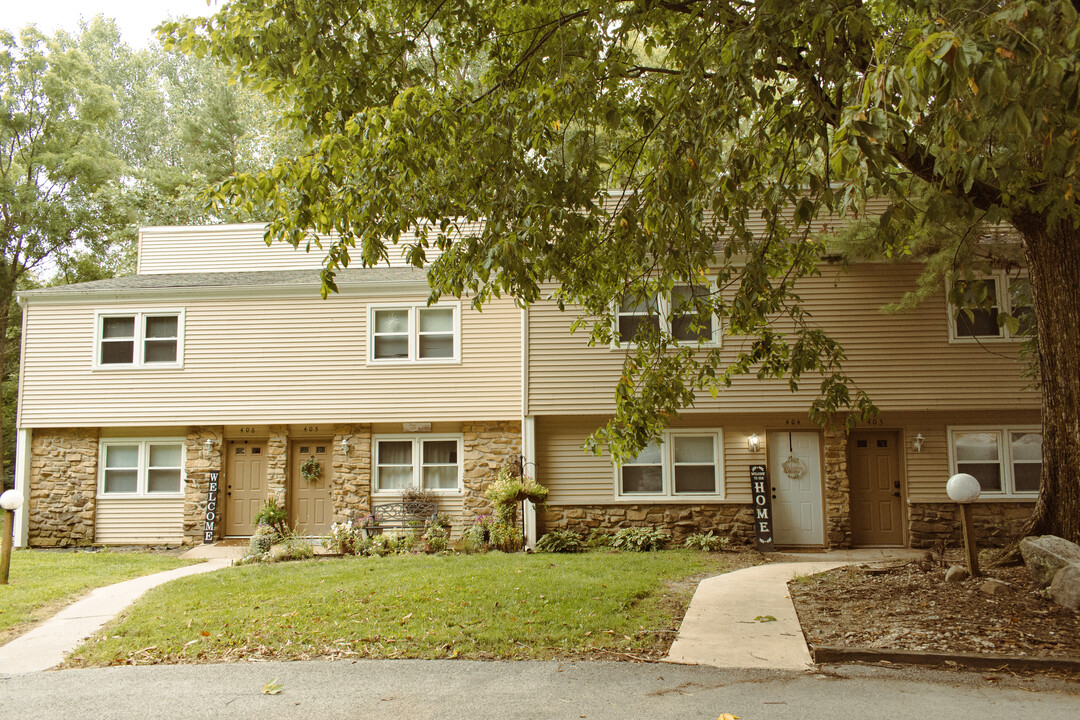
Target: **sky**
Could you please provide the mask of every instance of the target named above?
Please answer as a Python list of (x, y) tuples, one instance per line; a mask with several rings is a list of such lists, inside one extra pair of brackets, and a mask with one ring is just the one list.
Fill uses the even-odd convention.
[(223, 0), (210, 0), (209, 6), (206, 0), (4, 0), (0, 16), (0, 28), (15, 32), (29, 24), (35, 24), (43, 31), (49, 34), (60, 28), (71, 31), (76, 31), (81, 17), (88, 19), (98, 14), (115, 18), (120, 29), (122, 40), (135, 49), (144, 48), (153, 38), (152, 28), (169, 17), (190, 16), (203, 16), (216, 13)]

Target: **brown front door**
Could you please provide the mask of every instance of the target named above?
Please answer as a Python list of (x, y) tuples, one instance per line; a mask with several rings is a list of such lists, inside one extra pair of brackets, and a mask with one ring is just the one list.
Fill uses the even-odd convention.
[(266, 457), (266, 442), (229, 440), (227, 444), (227, 450), (225, 486), (226, 497), (225, 508), (225, 535), (230, 536), (249, 536), (255, 531), (254, 518), (266, 501)]
[(903, 544), (903, 537), (898, 433), (891, 431), (856, 431), (852, 436), (850, 447), (850, 491), (852, 540), (855, 545), (899, 546)]
[[(302, 535), (323, 535), (328, 533), (333, 520), (333, 508), (331, 495), (333, 464), (331, 439), (295, 441), (291, 443), (290, 464), (289, 514), (291, 527)], [(315, 458), (321, 468), (321, 472), (317, 478), (311, 481), (305, 480), (300, 467), (311, 458)]]

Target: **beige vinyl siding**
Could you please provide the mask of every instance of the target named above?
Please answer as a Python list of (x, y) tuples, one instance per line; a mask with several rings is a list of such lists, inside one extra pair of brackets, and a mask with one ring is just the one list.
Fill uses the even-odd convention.
[[(947, 427), (995, 426), (1040, 426), (1038, 410), (1017, 409), (973, 412), (884, 412), (870, 426), (862, 425), (862, 429), (897, 431), (901, 445), (901, 477), (905, 478), (903, 490), (908, 502), (949, 502), (944, 487), (950, 473), (947, 442)], [(618, 499), (615, 493), (614, 472), (608, 455), (592, 456), (581, 449), (588, 435), (607, 420), (602, 416), (549, 416), (536, 418), (537, 456), (537, 478), (550, 490), (549, 501), (553, 504), (605, 504), (631, 501)], [(685, 415), (672, 422), (672, 429), (703, 428), (722, 430), (723, 446), (725, 502), (750, 502), (749, 465), (767, 464), (769, 431), (821, 431), (796, 413), (776, 414), (751, 414), (740, 412), (732, 415), (711, 414)], [(758, 434), (760, 449), (757, 453), (749, 451), (747, 440), (750, 434)], [(634, 498), (637, 503), (677, 503), (679, 499), (659, 499)], [(925, 439), (921, 453), (914, 450), (912, 440), (920, 432)], [(1001, 498), (1012, 502), (1017, 498)]]
[(146, 544), (155, 545), (177, 545), (183, 542), (183, 522), (184, 502), (182, 498), (165, 500), (149, 499), (107, 499), (99, 496), (96, 503), (95, 542), (104, 545)]
[[(949, 427), (1040, 427), (1040, 416), (1038, 411), (1018, 408), (1014, 410), (1003, 410), (975, 413), (928, 414), (922, 417), (905, 415), (896, 423), (891, 424), (901, 426), (903, 431), (903, 447), (907, 479), (907, 498), (909, 502), (950, 502), (945, 490), (945, 485), (950, 475), (947, 432)], [(921, 452), (915, 452), (911, 441), (920, 432), (925, 439)], [(999, 498), (1005, 501), (1017, 501), (1016, 497)], [(982, 498), (981, 501), (996, 501), (992, 496)]]
[[(592, 455), (582, 449), (588, 435), (605, 422), (607, 418), (592, 416), (537, 417), (536, 425), (537, 449), (536, 472), (538, 481), (549, 489), (548, 503), (559, 505), (628, 503), (633, 504), (668, 503), (704, 504), (701, 499), (655, 498), (644, 496), (623, 499), (616, 496), (615, 471), (608, 454)], [(749, 453), (746, 442), (747, 435), (752, 432), (763, 432), (755, 429), (744, 431), (742, 424), (733, 424), (731, 417), (725, 422), (718, 416), (676, 422), (672, 427), (680, 429), (694, 428), (721, 429), (723, 440), (723, 481), (725, 493), (714, 502), (750, 503), (749, 464), (765, 464), (765, 452)]]
[[(315, 298), (160, 301), (104, 304), (28, 303), (19, 427), (294, 423), (444, 421), (464, 418), (517, 419), (521, 417), (521, 363), (520, 312), (510, 300), (494, 301), (479, 314), (461, 302), (461, 363), (372, 365), (366, 363), (367, 301), (353, 297), (331, 296), (327, 301)], [(93, 370), (95, 310), (147, 310), (185, 308), (183, 369), (175, 370), (149, 368)], [(378, 303), (423, 301), (413, 296), (404, 298), (380, 297)]]
[[(920, 270), (919, 266), (865, 263), (846, 271), (835, 265), (824, 265), (821, 276), (800, 282), (799, 290), (816, 323), (842, 344), (849, 357), (844, 367), (880, 408), (895, 411), (933, 410), (939, 408), (974, 409), (1002, 407), (1038, 408), (1039, 396), (1019, 377), (1024, 365), (1018, 358), (1019, 343), (949, 343), (949, 317), (943, 292), (909, 313), (885, 315), (879, 307), (896, 300), (913, 287)], [(569, 333), (569, 325), (577, 316), (573, 310), (561, 314), (553, 303), (543, 301), (530, 308), (528, 410), (532, 414), (605, 414), (614, 411), (613, 393), (626, 352), (605, 347), (588, 347), (588, 332)], [(744, 410), (758, 412), (782, 411), (793, 408), (808, 409), (821, 378), (810, 376), (793, 397), (785, 382), (740, 378), (714, 400), (706, 393), (700, 394), (695, 408), (687, 413)], [(723, 339), (724, 354), (732, 358), (747, 341), (726, 335)]]
[[(323, 267), (329, 242), (328, 237), (321, 248), (312, 242), (309, 252), (303, 243), (298, 249), (284, 242), (275, 242), (268, 246), (264, 240), (265, 225), (252, 223), (209, 226), (140, 227), (137, 266), (138, 274), (229, 272), (316, 269)], [(412, 238), (407, 238), (398, 244), (388, 246), (389, 261), (380, 266), (409, 267), (403, 253)], [(478, 223), (462, 223), (457, 230), (463, 237), (475, 232), (481, 227)], [(425, 253), (430, 262), (441, 253), (430, 247)], [(359, 254), (355, 254), (355, 266), (359, 268)]]

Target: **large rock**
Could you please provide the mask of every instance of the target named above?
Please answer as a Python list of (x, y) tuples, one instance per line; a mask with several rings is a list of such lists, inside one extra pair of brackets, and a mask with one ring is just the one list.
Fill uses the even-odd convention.
[(1050, 586), (1049, 593), (1052, 600), (1057, 604), (1075, 611), (1080, 610), (1080, 565), (1068, 565), (1057, 572)]
[(1059, 537), (1051, 535), (1023, 538), (1020, 543), (1020, 548), (1025, 564), (1036, 583), (1043, 587), (1048, 587), (1059, 570), (1069, 565), (1080, 565), (1080, 546)]

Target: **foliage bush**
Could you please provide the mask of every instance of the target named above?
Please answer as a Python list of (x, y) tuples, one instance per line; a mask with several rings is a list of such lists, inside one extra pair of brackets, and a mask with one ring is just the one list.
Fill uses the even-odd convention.
[(510, 526), (516, 525), (518, 504), (525, 499), (529, 500), (542, 508), (547, 497), (548, 490), (533, 479), (525, 476), (516, 476), (509, 467), (504, 466), (499, 472), (496, 479), (485, 491), (485, 496), (494, 504), (495, 514), (500, 520)]
[(323, 546), (332, 552), (347, 555), (361, 555), (364, 545), (364, 536), (361, 527), (352, 523), (334, 523), (331, 527), (329, 534), (322, 541)]
[(670, 535), (660, 529), (652, 527), (631, 527), (618, 530), (611, 538), (611, 547), (621, 550), (640, 552), (648, 552), (665, 548), (671, 539)]
[(695, 533), (686, 538), (684, 542), (684, 547), (709, 552), (722, 551), (728, 548), (730, 539), (727, 537), (716, 536), (711, 530), (706, 533)]
[(247, 554), (252, 555), (260, 554), (268, 552), (280, 535), (270, 526), (266, 524), (259, 524), (250, 539)]
[(611, 547), (612, 534), (608, 532), (593, 528), (589, 533), (585, 540), (586, 547), (590, 549)]
[(286, 509), (280, 506), (274, 498), (268, 498), (253, 520), (258, 525), (266, 525), (275, 531), (278, 537), (285, 537), (288, 533), (288, 515)]
[(580, 534), (570, 530), (552, 530), (540, 538), (536, 544), (535, 548), (538, 552), (561, 553), (571, 553), (584, 552), (587, 548), (586, 543)]

